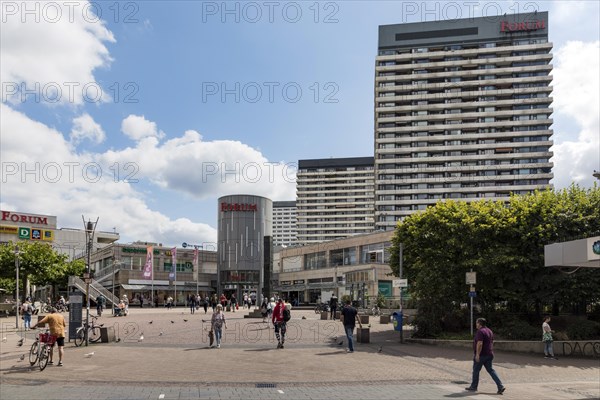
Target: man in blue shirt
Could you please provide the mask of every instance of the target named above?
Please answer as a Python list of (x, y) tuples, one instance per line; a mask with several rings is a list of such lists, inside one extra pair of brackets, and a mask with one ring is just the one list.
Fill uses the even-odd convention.
[(359, 326), (362, 328), (362, 325), (358, 317), (358, 313), (356, 309), (351, 305), (351, 301), (348, 299), (344, 307), (341, 312), (344, 327), (348, 342), (348, 347), (346, 351), (349, 353), (354, 353), (353, 342), (353, 333), (355, 326), (355, 321), (358, 321)]
[(483, 318), (477, 318), (476, 323), (477, 331), (474, 337), (473, 345), (474, 353), (472, 380), (471, 385), (464, 389), (468, 391), (477, 391), (480, 369), (484, 367), (496, 384), (498, 389), (497, 394), (503, 394), (505, 388), (493, 368), (492, 363), (494, 357), (493, 352), (493, 333), (487, 326), (487, 321)]

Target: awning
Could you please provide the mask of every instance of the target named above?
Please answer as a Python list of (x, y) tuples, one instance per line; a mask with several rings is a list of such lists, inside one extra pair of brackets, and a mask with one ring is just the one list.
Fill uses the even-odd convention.
[(145, 290), (145, 285), (135, 285), (125, 284), (121, 284), (122, 288), (126, 290)]
[[(142, 291), (146, 290), (149, 291), (153, 289), (156, 290), (174, 290), (176, 286), (166, 285), (141, 285), (121, 284), (122, 288), (126, 290)], [(208, 291), (216, 291), (211, 287), (204, 286), (186, 285), (177, 285), (176, 288), (177, 290), (192, 291), (196, 291), (196, 290), (205, 292)]]

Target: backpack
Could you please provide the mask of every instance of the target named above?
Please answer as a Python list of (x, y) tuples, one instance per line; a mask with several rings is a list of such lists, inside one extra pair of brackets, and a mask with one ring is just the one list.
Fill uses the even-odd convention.
[(291, 318), (291, 314), (290, 310), (286, 307), (284, 307), (283, 314), (283, 320), (284, 322), (288, 322)]

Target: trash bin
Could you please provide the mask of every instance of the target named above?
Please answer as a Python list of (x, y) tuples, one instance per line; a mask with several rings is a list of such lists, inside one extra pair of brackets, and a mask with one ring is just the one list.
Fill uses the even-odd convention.
[(394, 312), (392, 315), (394, 330), (402, 332), (403, 316), (402, 310), (397, 312)]

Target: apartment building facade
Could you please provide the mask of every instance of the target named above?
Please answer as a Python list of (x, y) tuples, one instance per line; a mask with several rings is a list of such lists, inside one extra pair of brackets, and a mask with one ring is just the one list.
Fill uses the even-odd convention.
[(296, 216), (297, 210), (295, 201), (273, 201), (273, 214), (272, 218), (273, 222), (273, 246), (289, 246), (295, 244), (297, 240)]
[(356, 158), (340, 158), (300, 160), (297, 176), (297, 240), (299, 244), (307, 244), (339, 239), (358, 234), (371, 233), (374, 228), (374, 161), (373, 157), (358, 157)]
[(380, 26), (375, 85), (375, 229), (393, 229), (398, 221), (441, 200), (452, 199), (467, 201), (486, 199), (507, 201), (511, 194), (526, 194), (551, 187), (552, 171), (552, 117), (551, 99), (552, 44), (548, 42), (548, 12)]

